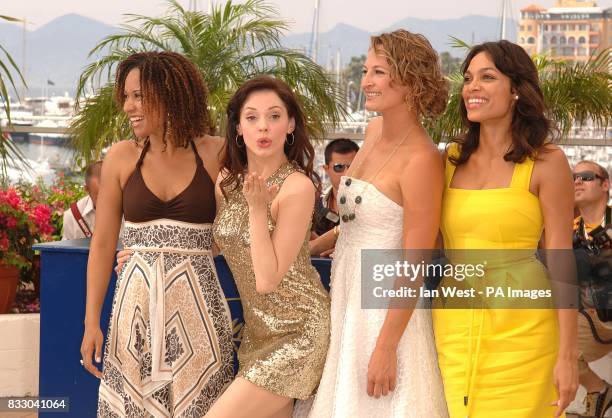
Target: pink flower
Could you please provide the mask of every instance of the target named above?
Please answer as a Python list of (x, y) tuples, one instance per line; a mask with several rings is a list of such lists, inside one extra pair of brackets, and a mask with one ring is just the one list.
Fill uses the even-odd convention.
[(22, 201), (20, 195), (13, 188), (9, 188), (5, 194), (4, 196), (4, 200), (15, 209), (19, 209), (19, 208), (22, 203)]
[(7, 221), (6, 222), (6, 226), (11, 229), (16, 227), (17, 225), (17, 219), (13, 217), (8, 217)]
[(45, 204), (37, 206), (33, 208), (32, 213), (34, 222), (40, 231), (44, 235), (53, 233), (53, 228), (50, 224), (51, 214), (51, 210), (49, 206)]
[(1, 236), (0, 237), (0, 250), (5, 251), (7, 251), (9, 246), (9, 242), (8, 237), (9, 236), (3, 235)]

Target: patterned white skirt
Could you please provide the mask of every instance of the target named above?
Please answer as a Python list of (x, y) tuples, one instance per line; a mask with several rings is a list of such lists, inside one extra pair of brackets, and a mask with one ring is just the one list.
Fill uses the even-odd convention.
[(123, 235), (124, 247), (134, 250), (134, 254), (122, 269), (117, 281), (104, 355), (103, 375), (99, 392), (98, 417), (202, 417), (233, 379), (233, 356), (231, 316), (216, 274), (212, 253), (212, 232), (210, 224), (194, 224), (162, 219), (143, 223), (126, 222)]

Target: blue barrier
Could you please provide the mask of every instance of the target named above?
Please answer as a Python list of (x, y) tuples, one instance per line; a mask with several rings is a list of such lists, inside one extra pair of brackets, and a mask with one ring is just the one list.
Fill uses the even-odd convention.
[[(96, 411), (99, 380), (86, 372), (80, 364), (80, 346), (82, 338), (85, 307), (87, 258), (89, 253), (89, 239), (40, 244), (34, 248), (41, 251), (41, 290), (39, 396), (43, 398), (69, 398), (69, 413), (61, 413), (62, 417), (96, 417)], [(240, 328), (243, 322), (242, 311), (238, 293), (229, 269), (223, 257), (218, 256), (215, 260), (218, 275), (230, 308), (234, 327), (236, 344), (238, 344)], [(104, 333), (107, 331), (116, 277), (113, 273), (102, 311), (101, 326)], [(313, 258), (312, 262), (321, 276), (323, 284), (329, 290), (331, 260), (326, 258)], [(58, 416), (52, 412), (39, 412), (39, 418)]]

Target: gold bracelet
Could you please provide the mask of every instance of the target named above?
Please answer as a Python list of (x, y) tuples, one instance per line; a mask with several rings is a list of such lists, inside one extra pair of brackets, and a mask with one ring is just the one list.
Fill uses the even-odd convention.
[(338, 237), (339, 235), (339, 226), (337, 225), (333, 227), (333, 233), (335, 237)]

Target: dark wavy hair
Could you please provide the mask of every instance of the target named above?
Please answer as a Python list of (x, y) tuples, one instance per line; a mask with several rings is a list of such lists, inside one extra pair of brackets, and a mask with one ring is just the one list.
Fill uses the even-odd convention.
[[(546, 114), (546, 109), (543, 93), (540, 86), (537, 68), (532, 60), (523, 48), (506, 40), (494, 42), (489, 42), (474, 46), (468, 54), (461, 67), (462, 75), (466, 72), (472, 59), (481, 52), (486, 53), (493, 62), (498, 70), (510, 79), (512, 89), (519, 97), (514, 106), (510, 128), (512, 140), (512, 145), (510, 149), (504, 156), (504, 160), (519, 163), (524, 161), (527, 157), (535, 159), (537, 152), (546, 151), (545, 146), (553, 135), (552, 125)], [(448, 159), (457, 166), (466, 163), (471, 155), (479, 146), (480, 123), (469, 121), (464, 101), (460, 100), (459, 108), (465, 132), (459, 137), (451, 141), (459, 144), (460, 152), (459, 156), (452, 156)]]
[(320, 182), (319, 176), (315, 173), (313, 167), (315, 155), (314, 149), (309, 140), (309, 135), (303, 110), (296, 96), (286, 83), (278, 79), (268, 76), (257, 76), (242, 84), (234, 94), (228, 103), (226, 112), (227, 120), (225, 147), (222, 153), (222, 168), (227, 174), (220, 184), (223, 195), (229, 187), (233, 186), (232, 190), (236, 190), (240, 184), (240, 178), (245, 172), (247, 168), (246, 145), (239, 146), (236, 139), (238, 135), (237, 126), (240, 121), (240, 116), (243, 105), (252, 93), (260, 91), (272, 91), (281, 99), (287, 110), (289, 118), (295, 118), (295, 128), (292, 135), (287, 135), (287, 138), (292, 138), (294, 144), (290, 145), (285, 142), (284, 152), (288, 160), (294, 162), (313, 182), (318, 189)]
[(201, 75), (196, 66), (183, 55), (173, 52), (151, 52), (134, 53), (120, 63), (117, 69), (114, 94), (116, 102), (121, 109), (125, 101), (124, 93), (126, 77), (130, 71), (136, 68), (140, 69), (140, 81), (144, 111), (150, 114), (166, 115), (164, 122), (163, 140), (166, 145), (166, 133), (175, 146), (187, 147), (190, 141), (209, 132), (211, 124), (207, 104), (208, 92)]

